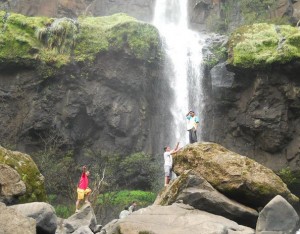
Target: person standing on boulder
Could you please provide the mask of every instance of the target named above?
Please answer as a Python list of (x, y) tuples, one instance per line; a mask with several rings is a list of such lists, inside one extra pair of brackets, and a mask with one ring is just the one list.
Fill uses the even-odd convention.
[(186, 114), (187, 122), (187, 129), (189, 132), (189, 141), (191, 144), (197, 142), (197, 128), (199, 123), (199, 119), (195, 114), (195, 112), (191, 110)]
[(178, 148), (179, 144), (179, 142), (178, 142), (175, 148), (176, 149), (170, 150), (172, 149), (168, 146), (164, 147), (164, 163), (165, 181), (165, 186), (168, 186), (169, 182), (170, 182), (172, 173), (173, 161), (172, 154), (173, 154), (179, 151), (182, 148)]
[(79, 212), (79, 205), (80, 201), (84, 199), (85, 197), (85, 203), (89, 204), (89, 200), (88, 199), (91, 192), (91, 190), (88, 186), (89, 182), (88, 177), (90, 174), (89, 170), (88, 172), (86, 166), (83, 166), (82, 171), (81, 177), (77, 188), (77, 194), (76, 209), (75, 213)]

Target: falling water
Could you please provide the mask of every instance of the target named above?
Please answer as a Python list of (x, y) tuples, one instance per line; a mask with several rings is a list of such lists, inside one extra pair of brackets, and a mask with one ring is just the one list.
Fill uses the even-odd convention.
[(165, 50), (170, 64), (168, 66), (170, 70), (167, 73), (170, 85), (174, 92), (174, 97), (173, 104), (171, 100), (171, 111), (174, 121), (171, 131), (175, 133), (170, 135), (174, 138), (169, 140), (172, 145), (177, 141), (180, 141), (183, 145), (188, 143), (188, 134), (186, 130), (186, 115), (189, 110), (194, 110), (200, 119), (200, 126), (198, 130), (198, 141), (201, 140), (201, 114), (203, 110), (202, 99), (203, 101), (202, 88), (202, 70), (201, 66), (202, 60), (202, 50), (204, 37), (188, 28), (187, 4), (187, 0), (156, 0), (155, 13), (153, 24), (158, 28), (163, 39)]

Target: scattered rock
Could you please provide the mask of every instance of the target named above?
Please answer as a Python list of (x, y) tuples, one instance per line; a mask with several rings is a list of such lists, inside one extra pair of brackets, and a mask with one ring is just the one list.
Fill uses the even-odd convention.
[(158, 196), (154, 204), (161, 205), (170, 205), (175, 202), (181, 201), (185, 204), (191, 205), (193, 207), (200, 210), (206, 211), (213, 214), (219, 215), (234, 221), (240, 224), (254, 228), (256, 224), (258, 215), (257, 211), (227, 198), (216, 190), (202, 177), (198, 175), (190, 170), (188, 170), (182, 174), (168, 187)]
[(0, 164), (0, 201), (7, 203), (12, 203), (15, 198), (25, 194), (26, 190), (26, 187), (24, 183), (21, 179), (19, 174), (18, 174), (16, 170), (9, 166), (4, 164)]
[(90, 226), (84, 226), (80, 227), (75, 231), (71, 234), (94, 234), (94, 232), (92, 232), (90, 228), (88, 227)]
[(125, 218), (109, 224), (109, 228), (106, 226), (103, 228), (107, 234), (119, 234), (124, 233), (128, 234), (145, 233), (168, 234), (191, 233), (220, 234), (226, 233), (237, 234), (254, 234), (254, 230), (247, 227), (241, 226), (234, 222), (223, 217), (211, 214), (204, 211), (199, 211), (188, 205), (175, 203), (170, 206), (163, 206), (155, 205), (144, 208), (137, 211)]
[(78, 213), (76, 213), (67, 219), (66, 218), (63, 222), (63, 226), (66, 233), (72, 233), (81, 227), (85, 226), (89, 227), (92, 232), (94, 232), (98, 229), (96, 217), (93, 210), (91, 206), (86, 204), (86, 205), (83, 206)]
[(36, 223), (34, 219), (26, 217), (21, 214), (15, 210), (11, 208), (5, 206), (5, 204), (1, 203), (0, 204), (0, 234), (36, 234)]
[(36, 226), (37, 234), (54, 234), (57, 227), (57, 219), (54, 208), (49, 204), (42, 202), (34, 202), (32, 203), (22, 204), (11, 206), (11, 208), (17, 211), (27, 217), (33, 218), (36, 222)]
[(278, 195), (269, 202), (263, 209), (259, 214), (259, 218), (258, 219), (256, 229), (256, 234), (272, 233), (276, 233), (293, 234), (296, 232), (298, 223), (299, 221), (299, 217), (297, 213), (294, 209), (282, 196)]

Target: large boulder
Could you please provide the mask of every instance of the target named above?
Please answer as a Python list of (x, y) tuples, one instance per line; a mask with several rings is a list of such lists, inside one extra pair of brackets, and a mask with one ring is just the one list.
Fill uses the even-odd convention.
[(297, 213), (291, 205), (282, 197), (278, 195), (269, 202), (263, 209), (259, 214), (259, 217), (257, 223), (256, 230), (256, 234), (271, 233), (278, 233), (293, 234), (296, 232), (298, 223), (299, 221), (299, 217)]
[(15, 197), (18, 197), (26, 193), (26, 187), (20, 176), (17, 172), (16, 170), (9, 166), (4, 164), (0, 164), (0, 201), (7, 203), (12, 203)]
[(216, 190), (202, 177), (198, 175), (190, 170), (186, 171), (178, 177), (176, 179), (171, 185), (163, 190), (157, 198), (154, 204), (159, 205), (170, 205), (175, 202), (181, 201), (185, 204), (190, 205), (197, 209), (209, 212), (210, 213), (222, 216), (238, 223), (239, 224), (255, 228), (256, 222), (257, 222), (258, 212), (255, 210), (245, 206), (227, 198)]
[(109, 223), (109, 227), (105, 226), (104, 225), (102, 233), (111, 234), (119, 234), (123, 233), (130, 234), (145, 233), (168, 234), (197, 233), (210, 234), (221, 234), (225, 233), (238, 234), (254, 234), (254, 230), (247, 227), (241, 226), (234, 222), (223, 217), (211, 214), (204, 211), (197, 210), (190, 206), (183, 204), (175, 203), (170, 206), (165, 206), (153, 205), (139, 210), (135, 212), (123, 219)]
[(27, 217), (33, 218), (36, 222), (36, 225), (37, 233), (46, 234), (54, 234), (57, 227), (57, 219), (54, 208), (49, 204), (42, 202), (35, 202), (31, 203), (21, 204), (12, 206), (10, 207), (23, 215)]
[[(6, 177), (5, 183), (11, 183), (16, 185), (17, 187), (13, 193), (24, 193), (24, 195), (20, 196), (19, 199), (21, 202), (42, 201), (46, 201), (46, 195), (44, 185), (44, 178), (38, 169), (36, 165), (29, 155), (20, 152), (8, 150), (0, 146), (0, 163), (8, 166), (2, 166), (3, 170), (5, 167), (5, 172), (9, 172), (10, 177)], [(13, 191), (5, 185), (1, 190), (0, 194), (7, 193), (9, 198), (13, 192)], [(4, 178), (2, 174), (4, 171), (0, 172), (0, 184), (2, 188), (3, 182)], [(26, 187), (26, 193), (24, 190), (24, 183)], [(11, 182), (6, 181), (10, 178)], [(17, 172), (19, 176), (17, 176), (15, 172)], [(16, 181), (20, 179), (20, 181)]]
[(56, 232), (57, 234), (68, 233), (72, 233), (82, 227), (89, 227), (89, 229), (93, 232), (97, 231), (98, 227), (96, 217), (92, 207), (90, 205), (86, 204), (80, 209), (80, 211), (79, 212), (74, 214), (67, 219), (61, 221), (63, 222), (58, 225), (59, 226), (58, 230)]
[(183, 174), (185, 170), (192, 169), (204, 178), (215, 188), (225, 195), (243, 204), (256, 208), (265, 206), (271, 199), (277, 195), (280, 195), (287, 199), (291, 204), (295, 204), (299, 202), (299, 198), (291, 193), (284, 182), (271, 170), (245, 156), (242, 156), (214, 143), (204, 142), (206, 143), (196, 143), (188, 145), (185, 147), (174, 156), (174, 170), (178, 175)]
[(1, 203), (0, 204), (0, 234), (36, 234), (36, 223), (34, 219), (30, 218), (28, 218), (24, 216), (15, 210), (6, 206), (5, 204)]

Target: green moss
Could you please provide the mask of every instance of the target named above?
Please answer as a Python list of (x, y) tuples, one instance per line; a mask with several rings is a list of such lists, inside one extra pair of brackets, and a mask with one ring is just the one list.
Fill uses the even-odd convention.
[(241, 27), (232, 34), (229, 43), (229, 63), (235, 66), (247, 68), (265, 67), (275, 63), (285, 63), (300, 58), (300, 34), (299, 30), (291, 26), (285, 25), (280, 26), (276, 25), (263, 23), (261, 24), (253, 24), (255, 25)]
[(154, 59), (158, 52), (156, 49), (159, 48), (160, 41), (158, 32), (156, 28), (149, 24), (136, 22), (127, 22), (116, 26), (112, 28), (108, 31), (110, 46), (113, 49), (117, 49), (126, 48), (128, 53), (132, 53), (135, 56), (140, 59), (147, 59), (151, 60)]
[(227, 50), (226, 46), (220, 43), (221, 42), (215, 42), (217, 43), (213, 43), (209, 48), (209, 51), (212, 53), (208, 56), (204, 58), (204, 64), (208, 66), (208, 67), (212, 67), (216, 65), (217, 63), (221, 61), (225, 61), (227, 57)]
[(110, 50), (117, 51), (123, 51), (134, 56), (139, 59), (143, 59), (151, 62), (156, 59), (159, 53), (160, 45), (159, 35), (156, 29), (151, 25), (139, 22), (135, 19), (124, 14), (117, 14), (106, 17), (83, 17), (76, 21), (66, 18), (56, 19), (41, 17), (28, 17), (18, 14), (11, 13), (9, 16), (4, 12), (0, 10), (0, 63), (4, 66), (11, 63), (33, 67), (36, 67), (39, 73), (43, 77), (49, 77), (55, 74), (57, 69), (69, 64), (72, 61), (84, 62), (87, 61), (91, 62), (96, 58), (97, 54)]
[(0, 162), (9, 166), (16, 170), (19, 174), (26, 186), (26, 193), (19, 198), (20, 202), (46, 201), (46, 195), (44, 187), (44, 181), (43, 177), (40, 173), (36, 165), (33, 161), (28, 155), (13, 151), (10, 151), (0, 147)]

